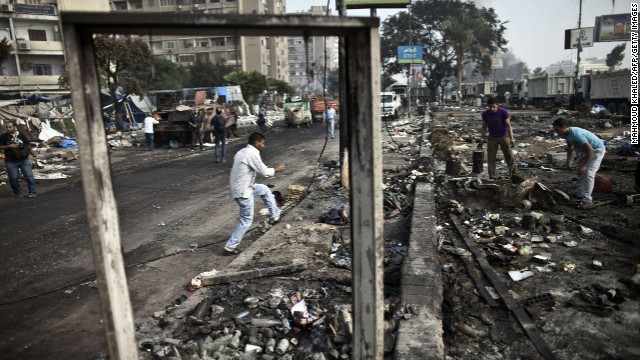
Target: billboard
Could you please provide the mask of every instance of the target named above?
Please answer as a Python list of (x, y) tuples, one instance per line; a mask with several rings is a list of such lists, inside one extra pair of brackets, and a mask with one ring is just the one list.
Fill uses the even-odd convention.
[(569, 29), (565, 30), (565, 40), (564, 49), (574, 49), (578, 48), (578, 43), (580, 39), (581, 48), (588, 47), (592, 47), (594, 42), (594, 27), (583, 28)]
[(631, 41), (631, 16), (630, 12), (625, 14), (618, 14), (598, 16), (595, 20), (595, 42), (621, 41)]
[(347, 9), (372, 8), (401, 8), (411, 5), (411, 0), (346, 0), (346, 5)]
[(397, 46), (397, 62), (400, 64), (423, 64), (422, 55), (422, 46)]

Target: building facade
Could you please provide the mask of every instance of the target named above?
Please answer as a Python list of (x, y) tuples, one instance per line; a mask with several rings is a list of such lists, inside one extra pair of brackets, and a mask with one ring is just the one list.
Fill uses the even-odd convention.
[(28, 92), (46, 90), (59, 90), (58, 80), (64, 68), (65, 61), (59, 17), (59, 10), (90, 11), (108, 11), (108, 0), (91, 0), (89, 9), (88, 1), (82, 0), (0, 0), (0, 40), (6, 39), (6, 43), (11, 45), (11, 50), (7, 52), (5, 60), (0, 64), (0, 92)]
[[(324, 87), (324, 78), (325, 70), (330, 71), (338, 68), (339, 58), (339, 39), (336, 37), (313, 37), (309, 38), (307, 43), (303, 37), (289, 37), (288, 44), (289, 82), (299, 91), (299, 95), (314, 93), (322, 93)], [(327, 16), (327, 6), (312, 6), (309, 11), (295, 13), (300, 14), (316, 16)]]
[[(249, 72), (256, 71), (271, 78), (288, 82), (289, 78), (286, 49), (287, 43), (286, 37), (239, 37), (231, 34), (227, 36), (208, 37), (204, 36), (166, 36), (142, 37), (150, 46), (154, 56), (163, 58), (174, 62), (184, 67), (190, 67), (197, 61), (234, 66), (236, 70)], [(271, 14), (280, 15), (285, 13), (286, 0), (110, 0), (111, 11), (146, 12), (161, 12), (207, 14)]]

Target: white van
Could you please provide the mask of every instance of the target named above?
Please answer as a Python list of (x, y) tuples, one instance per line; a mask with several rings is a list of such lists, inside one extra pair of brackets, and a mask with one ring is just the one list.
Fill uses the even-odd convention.
[(393, 92), (380, 92), (380, 102), (381, 114), (382, 118), (389, 118), (394, 120), (398, 118), (401, 105), (401, 101), (400, 96)]

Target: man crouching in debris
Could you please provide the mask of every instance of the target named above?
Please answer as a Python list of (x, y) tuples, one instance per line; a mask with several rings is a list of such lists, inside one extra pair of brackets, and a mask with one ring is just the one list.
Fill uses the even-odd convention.
[(265, 176), (272, 176), (276, 173), (285, 171), (286, 168), (284, 164), (277, 165), (275, 168), (269, 168), (262, 162), (260, 153), (265, 147), (265, 139), (264, 135), (258, 132), (254, 132), (249, 137), (247, 146), (236, 153), (231, 171), (230, 182), (232, 196), (238, 204), (240, 208), (239, 221), (234, 231), (228, 240), (224, 248), (225, 253), (231, 255), (239, 254), (241, 251), (238, 247), (245, 233), (251, 225), (253, 221), (254, 209), (254, 196), (260, 196), (268, 208), (271, 215), (270, 223), (274, 224), (278, 222), (280, 218), (281, 211), (277, 206), (274, 196), (266, 185), (260, 184), (255, 184), (256, 173)]
[(578, 177), (575, 194), (581, 198), (581, 204), (578, 205), (579, 208), (588, 209), (593, 207), (591, 194), (593, 190), (595, 175), (599, 168), (606, 151), (603, 141), (594, 134), (587, 130), (577, 127), (568, 127), (566, 120), (562, 118), (558, 118), (552, 124), (555, 132), (567, 142), (567, 152), (566, 167), (570, 166), (574, 147), (578, 154), (577, 165), (577, 173)]
[[(511, 152), (511, 148), (515, 146), (513, 133), (509, 113), (503, 108), (499, 107), (496, 99), (492, 97), (487, 100), (488, 109), (482, 113), (481, 141), (478, 146), (478, 150), (482, 148), (484, 142), (488, 143), (487, 152), (489, 179), (496, 179), (496, 165), (495, 163), (498, 146), (501, 150), (505, 161), (508, 165), (509, 171), (509, 176), (512, 177), (516, 172), (516, 167), (515, 160)], [(487, 128), (489, 133), (488, 142), (486, 139)]]

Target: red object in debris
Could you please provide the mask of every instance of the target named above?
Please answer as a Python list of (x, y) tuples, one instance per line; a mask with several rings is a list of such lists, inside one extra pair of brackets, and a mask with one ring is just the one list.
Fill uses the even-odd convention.
[(594, 187), (593, 192), (602, 193), (608, 193), (612, 192), (612, 184), (609, 178), (602, 174), (598, 173), (595, 176), (594, 183)]

